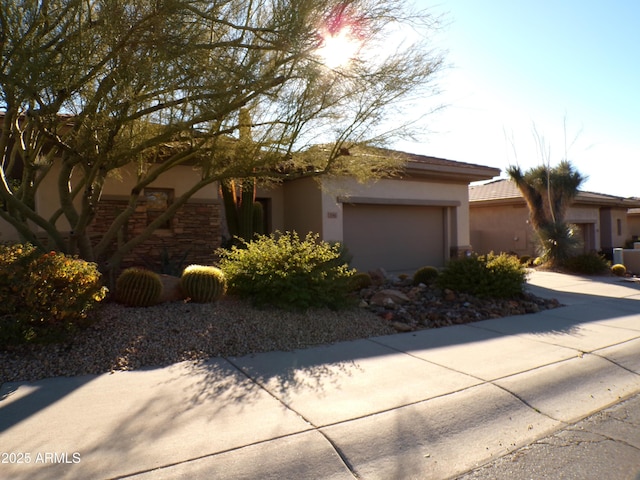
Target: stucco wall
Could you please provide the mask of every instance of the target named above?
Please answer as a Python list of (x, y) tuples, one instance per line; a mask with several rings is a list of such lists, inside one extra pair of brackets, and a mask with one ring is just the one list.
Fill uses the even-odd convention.
[(602, 249), (607, 250), (614, 248), (620, 248), (624, 246), (625, 242), (631, 239), (632, 233), (627, 221), (627, 208), (607, 208), (601, 210), (600, 217), (601, 225), (603, 234), (601, 235)]
[[(537, 236), (529, 222), (529, 210), (525, 204), (470, 204), (470, 212), (471, 243), (477, 253), (500, 252), (513, 252), (519, 255), (537, 255)], [(585, 238), (585, 251), (600, 250), (600, 219), (598, 207), (574, 206), (569, 209), (566, 216), (567, 222), (576, 224), (580, 227)]]
[(285, 206), (283, 214), (284, 231), (296, 231), (302, 236), (309, 232), (318, 233), (324, 240), (322, 219), (323, 215), (322, 208), (322, 198), (320, 188), (316, 181), (310, 178), (305, 178), (285, 183), (283, 187), (284, 203)]
[(484, 254), (491, 252), (514, 252), (520, 255), (534, 255), (536, 247), (535, 233), (529, 223), (529, 212), (526, 206), (515, 206), (511, 205), (499, 206), (470, 206), (471, 213), (470, 218), (471, 240), (474, 251)]
[(636, 237), (640, 238), (640, 213), (636, 213), (632, 214), (627, 214), (627, 223), (629, 231), (629, 235), (632, 237)]
[(12, 225), (0, 218), (0, 242), (18, 242), (19, 237), (16, 231)]

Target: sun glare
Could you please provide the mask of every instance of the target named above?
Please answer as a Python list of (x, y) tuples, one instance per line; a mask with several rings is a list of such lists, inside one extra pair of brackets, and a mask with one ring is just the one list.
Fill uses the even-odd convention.
[(334, 8), (324, 20), (319, 32), (320, 44), (317, 53), (323, 64), (332, 69), (345, 65), (358, 56), (363, 45), (364, 37), (364, 27), (362, 17), (358, 16), (351, 12), (346, 4)]
[(317, 53), (320, 57), (325, 65), (330, 68), (336, 68), (346, 64), (356, 57), (362, 45), (360, 40), (352, 35), (350, 27), (345, 27), (334, 33), (327, 31), (322, 36), (322, 43)]

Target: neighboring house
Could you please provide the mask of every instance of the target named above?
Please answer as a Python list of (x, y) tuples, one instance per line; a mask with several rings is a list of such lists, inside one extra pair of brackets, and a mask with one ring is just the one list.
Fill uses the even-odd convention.
[[(518, 188), (510, 179), (499, 179), (485, 184), (470, 186), (469, 192), (471, 242), (478, 253), (497, 252), (511, 252), (521, 255), (536, 255), (537, 237), (530, 224), (528, 207)], [(613, 248), (622, 247), (632, 236), (628, 215), (629, 209), (640, 207), (640, 200), (590, 192), (580, 191), (566, 214), (566, 221), (577, 226), (577, 233), (582, 242), (583, 252), (603, 252), (610, 257)]]
[[(472, 248), (470, 241), (468, 187), (471, 182), (491, 179), (499, 174), (500, 169), (425, 156), (388, 151), (390, 155), (401, 156), (406, 162), (400, 176), (361, 184), (349, 178), (305, 178), (287, 181), (270, 189), (258, 189), (258, 199), (264, 206), (267, 231), (296, 231), (302, 236), (311, 231), (319, 234), (321, 240), (342, 242), (353, 257), (353, 266), (361, 270), (369, 270), (381, 267), (389, 271), (411, 271), (424, 265), (443, 266), (447, 259)], [(223, 210), (217, 184), (198, 192), (167, 225), (125, 259), (122, 265), (140, 264), (144, 260), (158, 259), (164, 250), (175, 259), (186, 253), (186, 262), (209, 263), (215, 261), (214, 250), (221, 245)], [(169, 203), (199, 178), (199, 172), (185, 165), (161, 177), (145, 190), (134, 216), (121, 232), (120, 241), (124, 241), (139, 232)], [(108, 178), (92, 232), (98, 239), (128, 200), (128, 193), (134, 183), (135, 172), (122, 168), (118, 178)], [(57, 207), (45, 199), (54, 197), (54, 177), (39, 189), (36, 203), (40, 213), (49, 216)], [(0, 221), (0, 241), (16, 241), (17, 237), (13, 229)], [(59, 230), (65, 231), (64, 221), (60, 219)]]
[[(632, 241), (636, 242), (640, 241), (640, 208), (630, 208), (627, 213), (627, 220), (628, 226), (632, 239)], [(640, 201), (640, 198), (636, 198), (634, 199)]]

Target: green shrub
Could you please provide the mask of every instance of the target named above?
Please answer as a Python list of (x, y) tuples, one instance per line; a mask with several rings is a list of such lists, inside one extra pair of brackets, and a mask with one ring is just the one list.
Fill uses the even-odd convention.
[(234, 247), (229, 250), (218, 250), (220, 265), (227, 279), (227, 284), (230, 292), (252, 300), (257, 306), (270, 305), (286, 309), (306, 309), (312, 307), (342, 308), (350, 303), (349, 293), (350, 287), (349, 281), (354, 272), (344, 263), (339, 262), (344, 249), (338, 244), (331, 244), (318, 240), (318, 235), (308, 233), (303, 241), (294, 231), (263, 236), (257, 236), (253, 241), (245, 242), (242, 248)]
[(588, 253), (586, 254), (576, 255), (565, 260), (562, 266), (571, 272), (580, 274), (591, 275), (595, 275), (604, 273), (608, 271), (610, 267), (610, 262), (603, 256), (596, 253)]
[(101, 275), (95, 264), (53, 251), (43, 254), (30, 244), (0, 245), (0, 332), (6, 344), (52, 340), (73, 331), (81, 324), (91, 309), (106, 296), (107, 289), (101, 285)]
[(185, 293), (192, 301), (200, 303), (211, 303), (216, 301), (222, 297), (226, 290), (226, 282), (224, 274), (221, 269), (212, 266), (190, 265), (183, 272), (181, 278), (181, 285)]
[(467, 293), (483, 298), (507, 298), (514, 297), (522, 293), (526, 279), (526, 267), (522, 265), (517, 257), (505, 254), (495, 255), (493, 252), (485, 256), (472, 256), (451, 260), (438, 277), (437, 284), (440, 288), (447, 288), (455, 291)]
[(544, 259), (541, 257), (537, 257), (532, 261), (533, 266), (540, 266), (544, 264)]
[(620, 264), (616, 264), (611, 267), (611, 271), (614, 275), (622, 277), (626, 274), (626, 268), (624, 265)]
[(434, 267), (430, 266), (425, 266), (420, 268), (414, 273), (413, 278), (413, 284), (416, 285), (422, 284), (429, 285), (434, 283), (438, 277), (440, 273), (438, 269)]
[(125, 305), (132, 307), (147, 307), (158, 303), (163, 290), (163, 285), (159, 275), (151, 270), (133, 267), (125, 270), (120, 274), (116, 282), (116, 301)]

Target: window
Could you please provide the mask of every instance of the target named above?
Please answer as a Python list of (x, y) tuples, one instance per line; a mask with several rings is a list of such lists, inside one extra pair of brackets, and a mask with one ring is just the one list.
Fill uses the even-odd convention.
[(616, 224), (617, 222), (617, 235), (620, 236), (622, 235), (622, 221), (621, 219), (617, 219)]
[[(174, 189), (154, 188), (144, 189), (144, 195), (147, 206), (147, 225), (151, 224), (154, 221), (162, 214), (166, 211), (173, 200), (174, 196)], [(170, 219), (157, 228), (164, 229), (171, 229), (171, 221)]]

